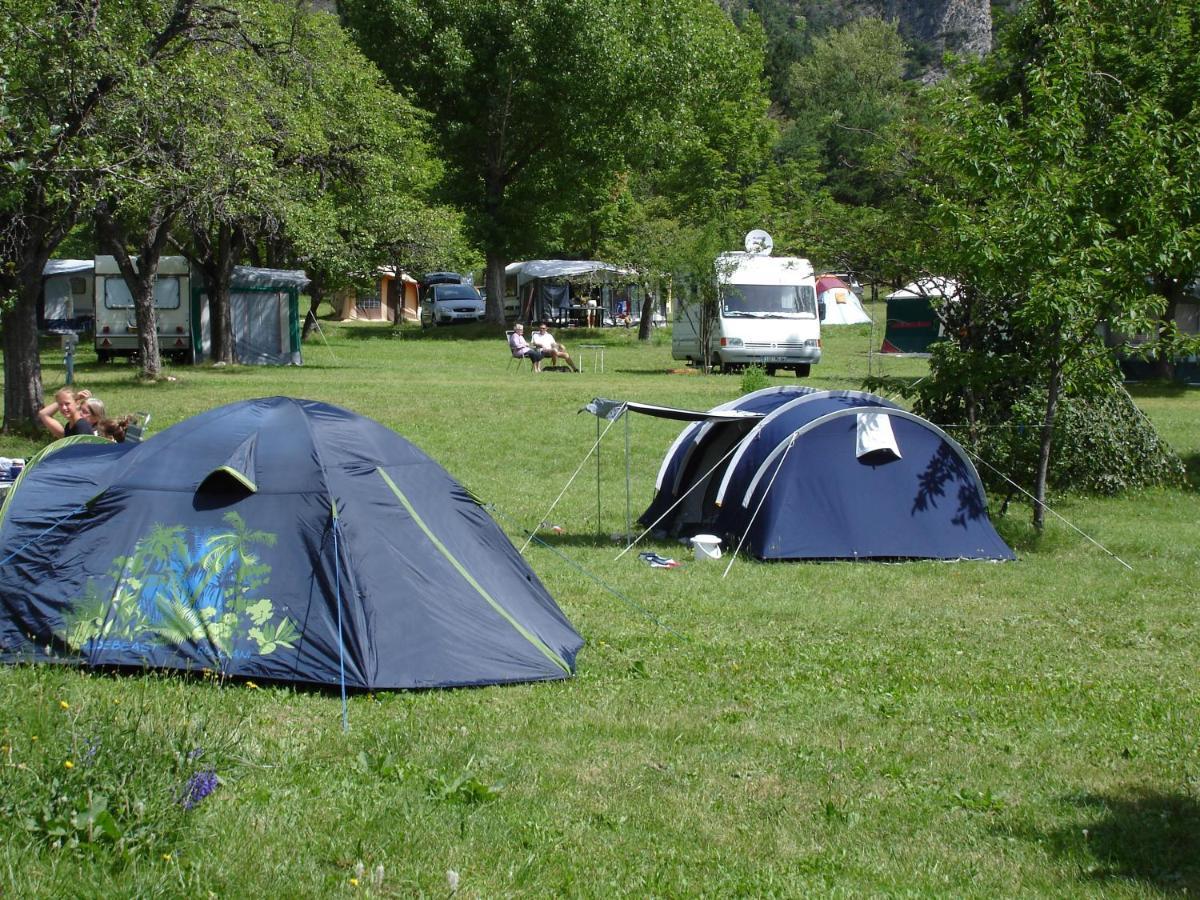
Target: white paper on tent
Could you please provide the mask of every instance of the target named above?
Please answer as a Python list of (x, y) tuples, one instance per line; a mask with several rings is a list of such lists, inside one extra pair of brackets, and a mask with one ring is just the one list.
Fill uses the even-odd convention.
[(860, 459), (869, 454), (878, 454), (882, 452), (889, 452), (898, 460), (901, 456), (888, 414), (880, 412), (857, 413), (857, 434), (856, 457)]

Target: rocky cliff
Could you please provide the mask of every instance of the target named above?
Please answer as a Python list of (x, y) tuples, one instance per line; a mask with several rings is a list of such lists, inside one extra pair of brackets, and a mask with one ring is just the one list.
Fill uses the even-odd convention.
[(923, 42), (936, 51), (949, 50), (960, 54), (983, 55), (991, 49), (992, 29), (991, 6), (989, 0), (886, 0), (881, 6), (880, 14), (883, 18), (898, 19), (902, 33)]

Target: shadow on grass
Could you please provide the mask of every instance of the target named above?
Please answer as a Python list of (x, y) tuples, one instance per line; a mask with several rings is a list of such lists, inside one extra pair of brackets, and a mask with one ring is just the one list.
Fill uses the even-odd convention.
[(1083, 877), (1101, 883), (1136, 882), (1145, 887), (1171, 894), (1193, 894), (1200, 890), (1200, 806), (1195, 798), (1182, 794), (1135, 788), (1120, 794), (1088, 794), (1067, 799), (1080, 810), (1078, 821), (1044, 832), (1033, 830), (1020, 836), (1042, 843), (1052, 852), (1062, 857), (1091, 858), (1094, 862)]
[(1176, 398), (1196, 389), (1182, 383), (1162, 380), (1154, 380), (1134, 383), (1126, 383), (1125, 387), (1133, 398)]
[[(337, 327), (337, 334), (353, 341), (389, 340), (438, 342), (443, 341), (506, 341), (506, 331), (513, 327), (510, 323), (502, 327), (493, 323), (472, 323), (422, 328), (413, 324), (397, 325), (386, 323), (342, 324)], [(551, 329), (556, 337), (570, 350), (575, 343), (595, 343), (615, 346), (621, 342), (611, 340), (616, 333), (609, 329)]]
[(1200, 491), (1200, 453), (1180, 457), (1185, 467), (1185, 476), (1187, 484), (1193, 491)]

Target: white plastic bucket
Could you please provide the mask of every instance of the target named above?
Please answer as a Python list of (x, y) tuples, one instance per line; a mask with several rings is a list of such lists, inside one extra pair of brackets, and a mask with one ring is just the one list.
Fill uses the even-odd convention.
[(694, 557), (697, 561), (718, 559), (722, 556), (721, 547), (721, 539), (715, 535), (696, 535), (690, 539), (693, 546)]

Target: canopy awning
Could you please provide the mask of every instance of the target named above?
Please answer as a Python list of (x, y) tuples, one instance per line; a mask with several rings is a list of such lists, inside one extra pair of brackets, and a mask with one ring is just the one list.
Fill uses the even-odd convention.
[(763, 418), (763, 413), (740, 410), (701, 411), (601, 398), (595, 398), (583, 409), (601, 418), (616, 419), (625, 410), (655, 417), (683, 421), (694, 421), (723, 422)]
[(62, 259), (53, 259), (47, 261), (43, 269), (43, 276), (46, 277), (94, 271), (95, 265), (94, 260)]
[(596, 274), (613, 275), (636, 275), (633, 270), (623, 269), (610, 263), (588, 260), (531, 260), (511, 263), (506, 268), (506, 275), (516, 275), (519, 286), (536, 279), (559, 278), (577, 278)]

